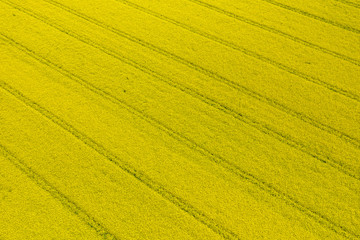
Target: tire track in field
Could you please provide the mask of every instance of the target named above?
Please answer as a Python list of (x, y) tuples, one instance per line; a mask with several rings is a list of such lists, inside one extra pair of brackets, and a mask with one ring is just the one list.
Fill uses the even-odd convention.
[(360, 30), (344, 24), (322, 17), (316, 15), (302, 10), (294, 7), (289, 6), (273, 0), (260, 0), (276, 6), (293, 12), (310, 18), (320, 21), (324, 23), (329, 24), (342, 29), (359, 34), (360, 34)]
[(4, 35), (0, 33), (6, 39), (2, 39), (10, 44), (44, 64), (88, 89), (93, 92), (128, 110), (130, 112), (147, 122), (158, 129), (165, 132), (176, 140), (187, 146), (192, 150), (195, 150), (210, 160), (236, 175), (242, 179), (249, 182), (263, 190), (272, 196), (283, 201), (288, 205), (298, 210), (311, 219), (338, 234), (347, 237), (350, 235), (356, 235), (343, 226), (335, 223), (325, 216), (307, 207), (294, 198), (279, 190), (275, 187), (240, 168), (231, 162), (211, 152), (201, 145), (166, 126), (162, 123), (150, 116), (135, 108), (118, 98), (95, 86), (83, 79), (55, 64), (37, 55), (32, 51), (21, 45)]
[(202, 67), (179, 56), (165, 50), (145, 41), (104, 23), (96, 19), (90, 17), (71, 8), (53, 0), (42, 0), (54, 6), (58, 7), (87, 21), (94, 24), (99, 27), (109, 31), (119, 36), (142, 46), (163, 55), (191, 68), (211, 78), (227, 85), (245, 94), (258, 100), (275, 108), (301, 120), (313, 126), (329, 133), (330, 134), (341, 138), (347, 142), (360, 149), (360, 140), (353, 137), (341, 131), (294, 110), (287, 106), (278, 102), (271, 98), (264, 96), (257, 92), (249, 89), (246, 87), (228, 79), (208, 69)]
[(236, 44), (211, 34), (207, 33), (188, 25), (182, 23), (143, 7), (131, 2), (127, 0), (114, 0), (123, 4), (155, 17), (189, 31), (213, 41), (230, 48), (243, 53), (244, 54), (257, 59), (264, 62), (272, 65), (279, 69), (287, 72), (293, 75), (301, 78), (307, 81), (312, 83), (323, 87), (338, 94), (342, 95), (360, 103), (360, 96), (355, 93), (341, 88), (331, 84), (323, 81), (318, 78), (308, 75), (290, 67), (254, 52), (237, 45)]
[(358, 60), (337, 52), (318, 45), (305, 40), (287, 33), (272, 27), (260, 23), (234, 13), (223, 9), (200, 0), (186, 0), (201, 6), (217, 12), (224, 15), (237, 20), (259, 28), (283, 37), (303, 45), (340, 59), (346, 61), (355, 65), (360, 66), (360, 61)]
[(131, 59), (121, 55), (105, 47), (98, 44), (87, 38), (65, 29), (59, 25), (50, 21), (47, 17), (40, 16), (27, 9), (21, 7), (13, 6), (16, 9), (54, 28), (63, 33), (99, 50), (100, 51), (144, 73), (149, 75), (155, 79), (158, 79), (172, 87), (201, 101), (223, 112), (232, 116), (236, 119), (255, 128), (261, 132), (274, 138), (285, 144), (298, 150), (322, 162), (355, 179), (360, 180), (360, 176), (348, 166), (328, 156), (324, 156), (316, 151), (313, 151), (306, 146), (303, 142), (297, 140), (292, 136), (284, 134), (273, 128), (265, 123), (262, 123), (242, 113), (240, 113), (227, 106), (212, 99), (207, 96), (181, 84), (180, 84), (168, 77), (164, 76), (149, 68), (138, 63)]
[[(100, 223), (91, 216), (84, 210), (62, 193), (54, 187), (44, 178), (33, 170), (22, 161), (18, 158), (6, 148), (0, 144), (0, 153), (14, 165), (18, 169), (29, 178), (37, 185), (42, 189), (49, 193), (51, 197), (61, 202), (62, 205), (75, 215), (86, 224), (90, 226), (94, 230), (95, 230), (97, 234), (108, 240), (112, 239), (114, 240), (119, 239), (114, 235)], [(0, 79), (0, 86), (3, 87), (2, 81)]]
[[(209, 34), (201, 31), (185, 24), (178, 22), (160, 14), (155, 13), (150, 10), (129, 2), (126, 0), (114, 0), (120, 2), (121, 2), (132, 7), (147, 13), (162, 19), (187, 30), (219, 43), (225, 46), (227, 46), (233, 49), (241, 52), (247, 55), (268, 63), (278, 68), (303, 79), (310, 82), (326, 88), (338, 94), (342, 95), (360, 103), (360, 96), (350, 91), (343, 89), (314, 77), (298, 71), (281, 63), (279, 63), (261, 55), (236, 45), (235, 44), (222, 39), (218, 38), (214, 35)], [(46, 17), (42, 16), (41, 17), (33, 12), (18, 5), (10, 1), (4, 0), (0, 0), (2, 2), (9, 5), (18, 10), (26, 14), (36, 18), (41, 21), (42, 21), (51, 26), (48, 22), (50, 21)], [(60, 27), (62, 26), (56, 25)]]
[(360, 4), (345, 0), (334, 0), (336, 1), (352, 7), (359, 8), (360, 10)]
[(22, 93), (1, 80), (0, 81), (0, 87), (6, 91), (29, 108), (34, 110), (44, 117), (52, 122), (76, 138), (84, 144), (98, 153), (114, 164), (126, 173), (132, 176), (149, 188), (179, 208), (193, 217), (198, 221), (219, 235), (226, 239), (240, 239), (237, 235), (214, 221), (214, 220), (192, 206), (183, 199), (177, 196), (158, 183), (153, 180), (144, 173), (133, 167), (125, 161), (121, 159), (101, 145), (72, 126), (59, 117), (24, 95)]
[(40, 16), (27, 9), (21, 7), (13, 6), (16, 9), (54, 28), (63, 33), (99, 50), (108, 55), (126, 64), (167, 84), (172, 87), (189, 95), (221, 111), (234, 117), (235, 118), (276, 139), (318, 160), (333, 167), (343, 173), (360, 181), (360, 177), (348, 166), (328, 156), (323, 156), (317, 152), (313, 152), (303, 143), (296, 140), (292, 137), (284, 134), (271, 127), (265, 123), (261, 123), (241, 113), (239, 113), (225, 105), (222, 104), (188, 87), (182, 85), (169, 78), (166, 77), (156, 72), (145, 66), (139, 64), (133, 60), (117, 53), (98, 44), (87, 38), (65, 29), (56, 23), (51, 23), (46, 17)]

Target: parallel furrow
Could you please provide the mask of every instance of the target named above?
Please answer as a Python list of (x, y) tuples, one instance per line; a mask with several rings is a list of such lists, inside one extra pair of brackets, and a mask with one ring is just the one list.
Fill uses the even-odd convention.
[(49, 61), (38, 55), (29, 49), (21, 45), (3, 34), (0, 33), (1, 36), (3, 36), (3, 40), (14, 46), (25, 53), (74, 81), (85, 87), (91, 91), (126, 109), (130, 112), (159, 129), (165, 132), (175, 139), (189, 147), (189, 148), (198, 152), (219, 165), (238, 176), (242, 179), (251, 183), (273, 196), (284, 201), (288, 205), (298, 210), (310, 218), (338, 234), (346, 237), (353, 236), (357, 236), (357, 235), (344, 227), (335, 223), (330, 219), (320, 213), (313, 210), (305, 206), (294, 198), (284, 193), (268, 183), (241, 169), (232, 163), (208, 150), (194, 141), (171, 129), (152, 117), (133, 107), (123, 101), (101, 89), (93, 85), (80, 77)]
[[(85, 223), (93, 229), (101, 236), (105, 239), (114, 239), (112, 240), (119, 239), (114, 235), (100, 223), (91, 216), (84, 210), (62, 193), (50, 184), (47, 180), (37, 173), (31, 168), (24, 163), (23, 161), (18, 158), (6, 148), (0, 144), (0, 153), (6, 158), (17, 168), (41, 188), (46, 191), (55, 199), (61, 202), (61, 204)], [(4, 85), (0, 79), (0, 87), (4, 88)]]
[(284, 112), (305, 122), (310, 124), (315, 127), (341, 138), (347, 142), (360, 149), (360, 140), (353, 137), (339, 130), (325, 124), (319, 121), (294, 110), (287, 106), (271, 98), (265, 96), (244, 86), (230, 80), (208, 69), (202, 67), (179, 56), (173, 53), (167, 51), (161, 48), (129, 34), (96, 19), (90, 17), (53, 0), (43, 0), (49, 3), (92, 23), (117, 35), (165, 56), (191, 68), (213, 79), (222, 83), (264, 103)]
[(342, 29), (359, 34), (360, 34), (360, 30), (344, 24), (322, 17), (316, 15), (302, 10), (294, 7), (289, 6), (273, 0), (260, 0), (279, 7), (293, 12), (310, 18), (320, 21), (324, 23), (329, 24)]
[(345, 0), (334, 0), (340, 2), (344, 4), (352, 7), (359, 8), (360, 10), (360, 4)]
[(37, 103), (28, 98), (19, 91), (15, 89), (3, 81), (0, 80), (0, 87), (15, 97), (21, 102), (31, 109), (35, 110), (45, 118), (51, 121), (76, 138), (90, 148), (94, 150), (128, 174), (129, 174), (170, 202), (182, 210), (190, 215), (216, 233), (226, 239), (240, 239), (237, 235), (214, 221), (214, 220), (192, 206), (183, 199), (177, 196), (158, 183), (153, 180), (144, 173), (131, 166), (125, 161), (121, 159), (101, 145), (89, 137), (82, 133), (59, 117), (54, 114)]
[(220, 111), (230, 115), (244, 123), (249, 125), (255, 128), (261, 132), (274, 138), (285, 144), (298, 150), (322, 162), (355, 179), (360, 180), (360, 176), (349, 167), (338, 161), (328, 156), (324, 156), (321, 154), (308, 148), (305, 144), (288, 135), (282, 133), (271, 127), (265, 123), (261, 123), (256, 120), (249, 117), (242, 113), (239, 113), (233, 109), (214, 100), (209, 97), (190, 88), (180, 84), (173, 80), (164, 76), (149, 68), (138, 63), (131, 59), (121, 55), (85, 37), (68, 30), (44, 17), (36, 14), (27, 9), (14, 5), (10, 5), (14, 8), (29, 15), (67, 35), (95, 48), (112, 57), (150, 76), (167, 84), (172, 87), (189, 95), (211, 106)]
[(331, 84), (323, 81), (318, 78), (309, 75), (287, 66), (283, 64), (261, 55), (257, 53), (244, 48), (236, 44), (211, 34), (207, 33), (188, 25), (182, 23), (148, 9), (126, 0), (114, 0), (124, 4), (140, 11), (148, 14), (182, 28), (213, 41), (230, 48), (243, 53), (244, 54), (274, 66), (281, 70), (285, 71), (291, 74), (301, 78), (307, 81), (312, 83), (323, 87), (338, 94), (345, 96), (359, 103), (360, 103), (360, 96), (356, 93), (341, 88)]
[(351, 63), (355, 65), (360, 66), (360, 61), (337, 52), (328, 49), (320, 46), (292, 35), (284, 32), (275, 28), (260, 23), (244, 17), (220, 8), (200, 0), (187, 0), (189, 1), (217, 12), (237, 20), (259, 28), (264, 30), (278, 35), (303, 45), (319, 51), (323, 53), (328, 54), (335, 57), (340, 59)]

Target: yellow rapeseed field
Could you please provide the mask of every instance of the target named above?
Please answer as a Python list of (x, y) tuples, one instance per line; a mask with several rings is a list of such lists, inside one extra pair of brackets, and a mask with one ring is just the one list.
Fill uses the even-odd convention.
[(315, 0), (309, 1), (261, 0), (0, 0), (0, 240), (41, 240), (144, 239), (148, 240), (223, 239), (360, 239), (360, 0)]

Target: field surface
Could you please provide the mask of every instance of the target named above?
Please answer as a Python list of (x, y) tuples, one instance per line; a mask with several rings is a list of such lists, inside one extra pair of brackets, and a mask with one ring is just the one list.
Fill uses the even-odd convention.
[(162, 240), (177, 239), (360, 239), (360, 0), (314, 0), (310, 1), (258, 0), (0, 0), (0, 240), (138, 239)]

